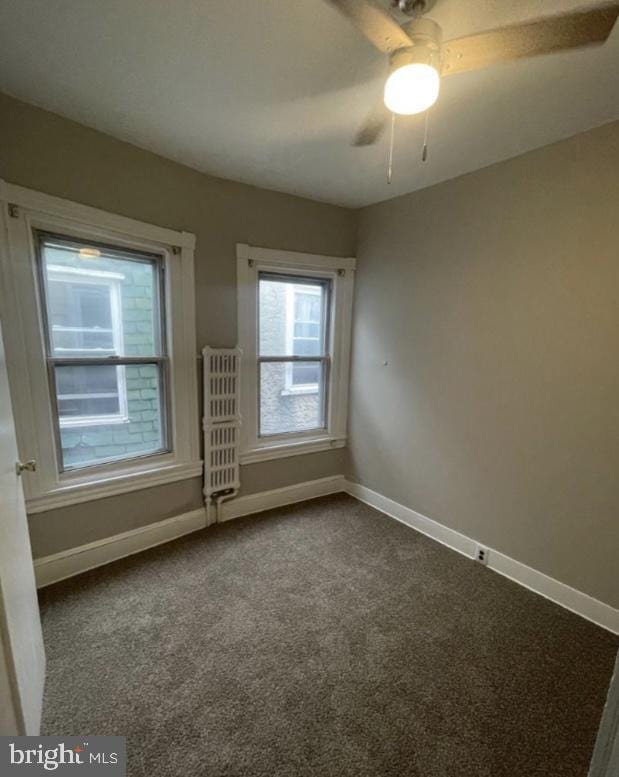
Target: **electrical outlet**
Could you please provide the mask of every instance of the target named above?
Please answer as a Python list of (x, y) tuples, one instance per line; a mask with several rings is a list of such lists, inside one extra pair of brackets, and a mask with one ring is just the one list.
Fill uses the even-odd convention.
[(477, 544), (475, 552), (475, 560), (484, 565), (488, 565), (489, 550), (485, 547)]

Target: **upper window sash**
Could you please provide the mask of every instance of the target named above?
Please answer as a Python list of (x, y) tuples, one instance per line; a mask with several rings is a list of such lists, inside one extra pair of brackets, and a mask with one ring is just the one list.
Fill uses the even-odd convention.
[[(50, 320), (51, 306), (49, 282), (56, 279), (84, 283), (107, 285), (110, 290), (111, 320), (115, 353), (111, 354), (119, 361), (138, 354), (125, 353), (127, 349), (123, 337), (121, 299), (121, 284), (126, 278), (123, 272), (52, 264), (47, 262), (44, 254), (47, 249), (74, 252), (81, 257), (85, 255), (94, 260), (100, 258), (146, 265), (153, 268), (151, 297), (154, 307), (154, 314), (151, 320), (153, 349), (138, 356), (166, 359), (167, 354), (165, 273), (165, 262), (163, 254), (132, 249), (122, 249), (115, 245), (87, 238), (81, 240), (73, 238), (69, 235), (49, 233), (43, 230), (33, 229), (33, 236), (43, 329), (45, 334), (48, 358), (56, 360), (63, 358), (58, 355), (53, 336), (55, 328)], [(83, 358), (96, 359), (99, 355), (94, 353)]]

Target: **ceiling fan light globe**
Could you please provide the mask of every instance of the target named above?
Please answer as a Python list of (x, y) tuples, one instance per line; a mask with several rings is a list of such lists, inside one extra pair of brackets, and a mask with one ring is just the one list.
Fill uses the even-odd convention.
[(410, 63), (396, 69), (390, 74), (386, 82), (384, 92), (384, 101), (386, 106), (391, 112), (403, 115), (410, 115), (423, 112), (433, 105), (438, 97), (440, 86), (440, 76), (436, 68), (431, 65), (420, 63)]

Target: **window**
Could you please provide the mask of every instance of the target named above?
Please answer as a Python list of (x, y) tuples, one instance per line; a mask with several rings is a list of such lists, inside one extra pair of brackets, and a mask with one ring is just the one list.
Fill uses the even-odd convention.
[(327, 339), (328, 324), (330, 316), (328, 301), (331, 283), (329, 279), (313, 279), (292, 275), (259, 272), (258, 318), (259, 322), (259, 348), (258, 355), (260, 392), (259, 397), (259, 424), (258, 435), (262, 437), (278, 434), (326, 428), (327, 384), (330, 357)]
[(162, 256), (127, 250), (121, 247), (81, 241), (57, 234), (35, 232), (39, 268), (41, 305), (45, 327), (50, 392), (57, 438), (59, 442), (58, 458), (61, 470), (92, 466), (104, 462), (154, 454), (167, 449), (165, 398), (168, 394), (166, 345), (161, 326), (163, 308)]
[(0, 182), (0, 196), (8, 241), (0, 262), (0, 305), (10, 324), (5, 337), (20, 456), (37, 460), (37, 470), (24, 479), (27, 508), (30, 513), (200, 475), (193, 269), (193, 236), (152, 226)]
[(238, 304), (240, 345), (243, 350), (242, 402), (244, 423), (242, 429), (242, 463), (341, 446), (345, 443), (350, 324), (354, 259), (342, 259), (262, 249), (241, 245), (237, 247), (239, 292)]

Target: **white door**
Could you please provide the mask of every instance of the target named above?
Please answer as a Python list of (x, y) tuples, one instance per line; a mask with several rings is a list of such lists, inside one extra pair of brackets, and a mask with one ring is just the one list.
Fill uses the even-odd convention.
[(18, 456), (10, 398), (2, 333), (0, 327), (0, 735), (34, 735), (39, 734), (45, 670), (45, 659), (34, 574), (21, 479), (28, 476), (27, 470), (19, 477), (16, 467)]
[(610, 684), (605, 707), (600, 726), (588, 777), (617, 777), (619, 773), (619, 651), (616, 658), (613, 677)]

